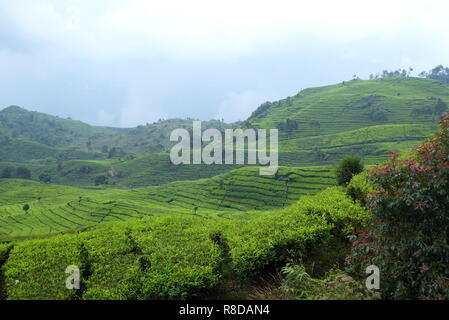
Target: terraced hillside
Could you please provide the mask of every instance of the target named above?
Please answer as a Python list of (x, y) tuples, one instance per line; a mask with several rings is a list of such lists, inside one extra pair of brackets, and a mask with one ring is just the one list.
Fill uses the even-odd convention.
[(284, 139), (328, 135), (339, 133), (382, 124), (422, 124), (436, 127), (436, 123), (439, 113), (436, 107), (440, 98), (445, 104), (449, 103), (449, 86), (441, 82), (428, 79), (414, 78), (387, 78), (367, 81), (360, 80), (345, 82), (335, 85), (303, 90), (293, 97), (266, 105), (261, 106), (247, 121), (246, 125), (274, 128), (287, 119), (297, 121), (298, 129), (293, 129), (287, 134), (288, 129), (282, 130)]
[[(109, 221), (119, 221), (156, 215), (190, 215), (208, 218), (246, 218), (260, 210), (267, 210), (286, 206), (299, 199), (302, 195), (313, 194), (336, 183), (331, 168), (320, 167), (294, 168), (281, 167), (276, 176), (259, 176), (258, 167), (248, 167), (235, 170), (212, 178), (193, 181), (181, 181), (159, 186), (122, 190), (118, 189), (98, 190), (91, 190), (45, 184), (31, 181), (4, 179), (0, 179), (0, 237), (4, 239), (50, 234), (78, 229)], [(25, 203), (30, 207), (27, 211), (24, 207)]]
[[(348, 154), (354, 154), (363, 158), (366, 165), (383, 161), (389, 151), (405, 152), (434, 132), (440, 112), (446, 109), (449, 102), (449, 86), (438, 81), (419, 78), (399, 77), (363, 81), (359, 80), (346, 82), (335, 85), (303, 90), (295, 96), (278, 101), (264, 104), (256, 110), (250, 118), (242, 124), (228, 124), (215, 120), (202, 123), (204, 128), (214, 127), (222, 130), (239, 126), (248, 127), (280, 128), (280, 144), (279, 165), (299, 167), (334, 164)], [(27, 111), (17, 107), (10, 107), (0, 112), (0, 169), (9, 166), (16, 167), (18, 162), (32, 171), (32, 179), (37, 180), (41, 173), (49, 174), (53, 183), (84, 187), (91, 187), (98, 175), (107, 175), (109, 184), (102, 187), (137, 187), (163, 184), (168, 182), (211, 177), (238, 168), (230, 165), (198, 166), (175, 166), (170, 163), (167, 151), (173, 143), (169, 141), (170, 132), (176, 128), (192, 129), (192, 119), (178, 119), (166, 120), (129, 129), (120, 129), (93, 127), (79, 122)], [(45, 138), (44, 133), (55, 138), (58, 142)]]
[[(399, 77), (362, 81), (351, 81), (331, 86), (303, 90), (295, 96), (275, 102), (262, 104), (243, 125), (249, 127), (280, 128), (280, 164), (286, 166), (328, 165), (334, 163), (349, 153), (363, 157), (368, 164), (383, 161), (388, 150), (401, 151), (406, 150), (427, 137), (435, 130), (439, 113), (449, 104), (449, 86), (440, 82), (428, 79)], [(132, 129), (119, 129), (94, 127), (75, 121), (53, 117), (15, 107), (10, 107), (0, 112), (0, 133), (3, 144), (0, 154), (0, 167), (9, 162), (32, 162), (28, 164), (35, 180), (47, 165), (55, 183), (85, 186), (91, 185), (96, 175), (107, 174), (116, 184), (131, 187), (160, 184), (177, 180), (187, 180), (210, 177), (235, 168), (226, 166), (201, 167), (201, 170), (171, 167), (167, 155), (157, 154), (167, 151), (173, 143), (169, 141), (170, 132), (176, 128), (185, 128), (191, 131), (192, 119), (173, 119), (145, 125)], [(84, 164), (79, 166), (80, 174), (67, 174), (67, 170), (55, 170), (56, 166), (66, 160), (97, 160), (107, 157), (104, 163), (97, 162), (92, 170), (85, 170)], [(203, 122), (204, 128), (214, 127), (224, 130), (240, 124), (226, 124), (220, 121)], [(76, 150), (56, 149), (52, 146), (70, 146)], [(142, 157), (127, 157), (131, 153), (149, 155)], [(116, 159), (116, 165), (111, 167), (111, 159)], [(67, 163), (68, 168), (74, 164)], [(54, 137), (49, 140), (45, 136)], [(115, 153), (114, 148), (121, 151)]]
[(281, 141), (280, 146), (281, 150), (279, 162), (283, 165), (311, 165), (319, 163), (325, 165), (331, 164), (349, 154), (356, 154), (364, 159), (365, 164), (375, 164), (384, 161), (387, 157), (389, 151), (395, 151), (402, 154), (409, 152), (415, 146), (420, 142), (431, 136), (433, 132), (432, 125), (412, 124), (405, 124), (401, 125), (375, 125), (354, 130), (346, 131), (335, 134), (290, 139)]

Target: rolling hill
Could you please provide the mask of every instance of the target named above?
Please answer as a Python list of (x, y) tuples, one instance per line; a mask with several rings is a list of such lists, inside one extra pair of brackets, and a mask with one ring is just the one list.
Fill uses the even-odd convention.
[[(260, 106), (249, 119), (240, 124), (226, 124), (217, 120), (203, 122), (203, 128), (215, 127), (221, 130), (238, 127), (269, 128), (280, 128), (280, 144), (279, 163), (283, 166), (301, 166), (332, 165), (348, 154), (354, 154), (363, 158), (366, 164), (378, 163), (386, 158), (388, 151), (405, 152), (435, 131), (440, 112), (446, 108), (449, 101), (449, 86), (441, 82), (429, 79), (405, 77), (392, 77), (372, 80), (356, 80), (328, 86), (303, 90), (296, 95), (276, 102), (268, 102)], [(169, 161), (167, 152), (173, 144), (168, 138), (174, 128), (185, 128), (191, 131), (192, 119), (180, 119), (164, 120), (130, 129), (95, 127), (76, 121), (54, 117), (39, 113), (27, 111), (18, 107), (9, 107), (0, 112), (0, 133), (4, 143), (0, 155), (0, 169), (14, 162), (25, 162), (35, 179), (43, 172), (50, 173), (54, 183), (85, 187), (92, 186), (96, 176), (105, 175), (109, 177), (110, 185), (131, 187), (162, 184), (178, 180), (188, 180), (211, 177), (236, 168), (236, 166), (173, 166)]]
[[(212, 218), (247, 217), (249, 212), (280, 208), (289, 205), (297, 200), (303, 195), (314, 194), (327, 187), (335, 185), (335, 180), (331, 168), (315, 167), (299, 168), (281, 167), (276, 176), (259, 176), (258, 167), (247, 167), (234, 170), (211, 178), (192, 181), (179, 181), (163, 185), (125, 190), (116, 189), (100, 190), (91, 190), (47, 184), (25, 180), (0, 179), (0, 240), (13, 237), (27, 237), (69, 231), (110, 221), (120, 221), (148, 216), (167, 215), (188, 215)], [(25, 204), (29, 205), (29, 210), (22, 209)]]

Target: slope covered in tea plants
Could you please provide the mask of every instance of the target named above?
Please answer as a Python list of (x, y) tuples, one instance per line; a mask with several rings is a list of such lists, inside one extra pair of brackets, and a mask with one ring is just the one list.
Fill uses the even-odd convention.
[(202, 216), (209, 218), (247, 217), (249, 211), (274, 209), (288, 205), (297, 200), (303, 195), (316, 193), (336, 183), (332, 168), (320, 167), (295, 168), (281, 167), (276, 176), (260, 176), (257, 167), (245, 167), (211, 178), (192, 181), (179, 181), (159, 186), (131, 189), (117, 189), (93, 190), (47, 184), (24, 180), (0, 179), (0, 238), (36, 236), (74, 230), (109, 221), (120, 221), (148, 216), (173, 214), (180, 215)]
[[(213, 289), (230, 274), (241, 279), (249, 277), (274, 264), (283, 264), (286, 260), (307, 256), (313, 249), (325, 244), (335, 236), (341, 237), (348, 231), (364, 223), (367, 213), (344, 194), (339, 188), (332, 188), (315, 196), (306, 196), (298, 202), (281, 210), (264, 212), (249, 216), (245, 219), (212, 220), (202, 216), (189, 216), (182, 215), (151, 217), (123, 222), (102, 224), (90, 230), (76, 234), (61, 235), (39, 240), (30, 240), (14, 243), (2, 268), (5, 280), (2, 295), (8, 299), (179, 299), (201, 296), (208, 289)], [(82, 271), (82, 290), (67, 290), (65, 286), (66, 268), (71, 265), (78, 266)], [(0, 254), (7, 248), (0, 245)]]
[[(282, 100), (266, 103), (259, 107), (248, 120), (242, 123), (227, 124), (217, 120), (203, 121), (203, 129), (216, 128), (222, 131), (231, 128), (279, 128), (279, 165), (284, 166), (298, 167), (334, 164), (349, 153), (363, 157), (366, 164), (375, 164), (385, 159), (388, 151), (404, 151), (425, 140), (436, 127), (440, 113), (447, 108), (449, 101), (449, 85), (428, 79), (405, 77), (398, 77), (363, 81), (359, 80), (346, 82), (335, 85), (303, 90), (296, 95)], [(32, 179), (37, 180), (41, 173), (50, 175), (54, 183), (85, 187), (93, 186), (97, 175), (107, 176), (109, 185), (104, 187), (137, 187), (163, 184), (169, 182), (211, 177), (238, 168), (232, 165), (214, 165), (176, 166), (171, 164), (168, 152), (174, 144), (169, 138), (171, 131), (180, 127), (192, 132), (192, 119), (179, 119), (163, 120), (129, 129), (95, 127), (76, 121), (54, 117), (16, 107), (9, 107), (0, 112), (0, 169), (9, 166), (17, 166), (14, 161), (32, 171)]]

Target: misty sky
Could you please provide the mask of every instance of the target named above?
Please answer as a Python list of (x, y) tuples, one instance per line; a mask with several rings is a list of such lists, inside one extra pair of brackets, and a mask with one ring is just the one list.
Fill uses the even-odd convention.
[(336, 83), (350, 79), (355, 74), (363, 78), (382, 70), (413, 67), (418, 71), (427, 70), (439, 64), (449, 65), (449, 2), (428, 0), (419, 1), (399, 0), (303, 1), (185, 0), (179, 1), (105, 0), (0, 0), (0, 109), (12, 105), (18, 105), (28, 109), (81, 120), (90, 124), (127, 127), (174, 117), (191, 117), (203, 120), (223, 118), (227, 121), (244, 120), (261, 103), (294, 95), (303, 88)]

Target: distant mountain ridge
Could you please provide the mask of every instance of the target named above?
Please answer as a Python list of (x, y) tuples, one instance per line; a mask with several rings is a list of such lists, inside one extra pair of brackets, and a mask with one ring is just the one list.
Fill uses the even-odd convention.
[[(74, 148), (87, 151), (101, 151), (105, 149), (119, 148), (131, 152), (142, 154), (166, 151), (171, 144), (169, 137), (171, 131), (177, 128), (192, 129), (192, 119), (172, 119), (156, 122), (152, 124), (140, 125), (134, 128), (119, 128), (96, 126), (92, 126), (77, 120), (65, 119), (43, 113), (32, 111), (16, 106), (10, 106), (0, 111), (0, 137), (7, 137), (11, 139), (21, 137), (49, 147), (68, 148)], [(217, 120), (203, 121), (203, 128), (216, 128), (221, 129), (230, 128), (234, 126)]]

